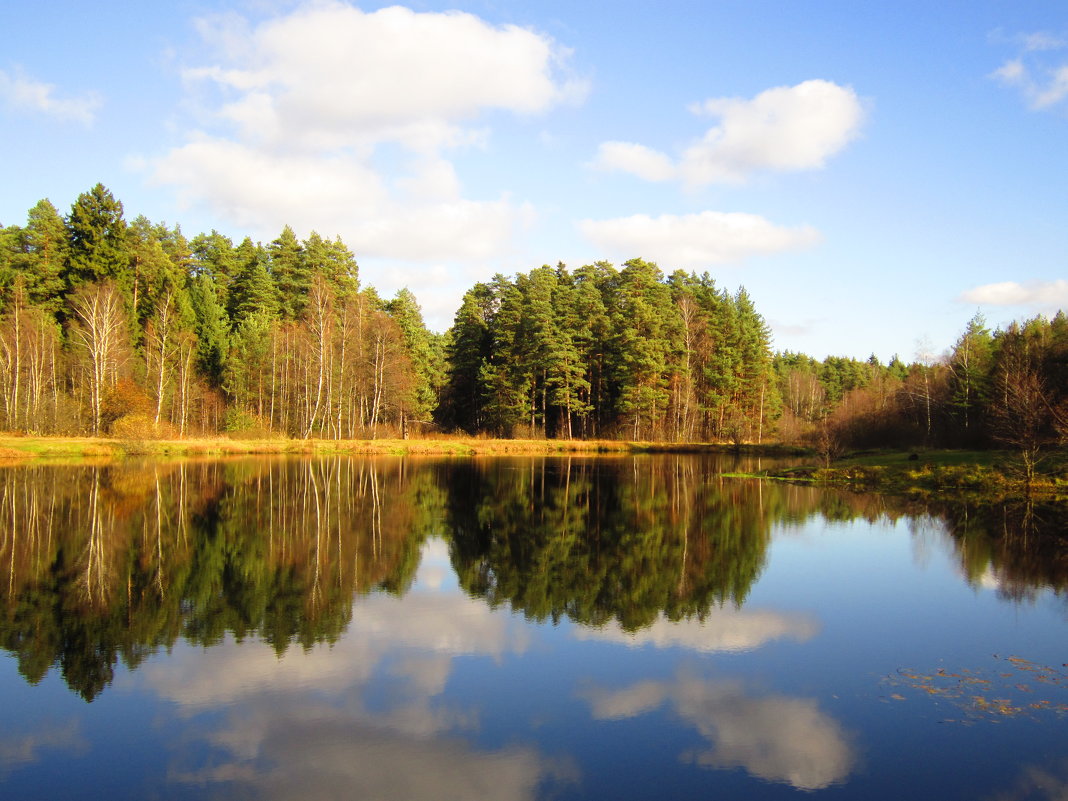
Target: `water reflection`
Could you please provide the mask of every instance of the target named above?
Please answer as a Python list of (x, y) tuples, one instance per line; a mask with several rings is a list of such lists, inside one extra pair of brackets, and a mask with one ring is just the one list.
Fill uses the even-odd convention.
[(850, 773), (855, 760), (853, 749), (840, 725), (820, 710), (815, 700), (774, 695), (752, 695), (740, 681), (725, 679), (705, 679), (683, 673), (669, 681), (646, 681), (618, 690), (593, 687), (584, 694), (596, 718), (614, 720), (646, 714), (666, 705), (678, 716), (697, 729), (711, 748), (680, 755), (684, 759), (706, 767), (721, 768), (741, 767), (751, 774), (766, 780), (787, 783), (799, 789), (816, 790), (843, 781)]
[[(771, 536), (816, 516), (834, 520), (926, 519), (937, 538), (947, 538), (966, 580), (976, 586), (994, 585), (1004, 598), (1025, 602), (1044, 589), (1063, 594), (1068, 585), (1067, 518), (1056, 505), (915, 504), (882, 497), (722, 479), (707, 459), (674, 456), (658, 458), (499, 459), (453, 462), (394, 459), (273, 460), (109, 466), (7, 468), (0, 474), (0, 646), (17, 656), (20, 674), (34, 684), (56, 665), (70, 687), (90, 701), (113, 680), (116, 664), (137, 667), (152, 653), (181, 641), (204, 646), (259, 637), (279, 656), (292, 647), (337, 642), (346, 629), (372, 642), (376, 626), (392, 639), (432, 637), (479, 654), (498, 636), (479, 627), (500, 625), (487, 611), (503, 606), (536, 621), (569, 619), (587, 628), (580, 636), (634, 645), (682, 646), (705, 652), (742, 652), (781, 638), (804, 643), (819, 630), (815, 618), (742, 606), (765, 566)], [(407, 624), (382, 614), (389, 601), (371, 590), (405, 595), (418, 567), (421, 548), (431, 534), (445, 538), (450, 566), (470, 597), (462, 609), (415, 609)], [(450, 577), (440, 545), (435, 572), (424, 579), (433, 587)], [(423, 667), (421, 681), (441, 683), (441, 667)]]
[(1033, 600), (1041, 589), (1050, 589), (1059, 594), (1068, 592), (1068, 515), (1064, 504), (1027, 499), (1003, 504), (941, 504), (931, 509), (951, 536), (965, 578), (974, 586), (994, 586), (1003, 598), (1018, 601)]
[[(403, 463), (372, 463), (335, 460), (186, 464), (139, 467), (22, 468), (0, 471), (0, 513), (8, 523), (0, 551), (7, 573), (0, 595), (3, 605), (0, 645), (18, 656), (20, 674), (35, 684), (56, 664), (69, 685), (89, 701), (111, 682), (117, 662), (136, 668), (155, 649), (172, 646), (179, 638), (204, 646), (219, 643), (227, 632), (239, 639), (257, 634), (281, 653), (290, 645), (335, 641), (350, 622), (353, 595), (378, 588), (403, 593), (417, 565), (419, 544), (428, 525), (424, 495), (439, 492), (430, 474), (409, 475)], [(393, 502), (381, 501), (386, 488)]]
[(750, 651), (775, 640), (786, 639), (805, 643), (819, 632), (819, 622), (810, 615), (762, 610), (726, 609), (719, 610), (701, 620), (672, 621), (661, 615), (646, 627), (637, 631), (628, 631), (614, 621), (599, 627), (576, 629), (575, 636), (580, 639), (598, 640), (620, 644), (631, 647), (682, 648), (705, 653)]
[(564, 615), (579, 623), (598, 626), (614, 621), (628, 631), (651, 625), (661, 614), (671, 621), (704, 616), (725, 602), (741, 605), (764, 565), (772, 520), (783, 514), (776, 495), (766, 495), (761, 484), (733, 482), (709, 474), (698, 460), (642, 461), (585, 460), (470, 463), (454, 468), (448, 486), (448, 528), (452, 538), (453, 562), (462, 586), (495, 606), (506, 602), (532, 619), (559, 621)]
[(0, 737), (0, 780), (5, 779), (10, 772), (26, 765), (34, 763), (43, 758), (43, 752), (59, 752), (67, 754), (81, 754), (88, 750), (89, 745), (82, 732), (77, 720), (73, 720), (60, 724), (50, 723), (38, 726), (31, 732), (7, 732)]
[(988, 797), (989, 801), (1062, 801), (1068, 797), (1068, 758), (1063, 758), (1050, 768), (1033, 765), (1024, 768), (1012, 787), (1006, 790), (992, 793)]
[[(479, 710), (447, 701), (442, 695), (457, 656), (500, 658), (527, 651), (530, 635), (523, 623), (460, 594), (435, 591), (433, 576), (416, 575), (416, 588), (403, 599), (381, 593), (365, 598), (353, 616), (348, 635), (339, 642), (277, 655), (267, 646), (228, 640), (206, 652), (179, 648), (170, 660), (148, 665), (134, 676), (135, 686), (174, 702), (187, 718), (217, 709), (226, 710), (221, 723), (211, 716), (178, 746), (172, 781), (195, 786), (226, 786), (228, 793), (268, 799), (363, 797), (388, 799), (473, 798), (531, 799), (547, 783), (572, 781), (575, 772), (568, 759), (548, 758), (530, 744), (478, 749), (469, 740), (480, 728)], [(426, 543), (422, 555), (430, 573), (444, 548), (440, 540)], [(211, 746), (216, 756), (205, 766), (201, 748)]]

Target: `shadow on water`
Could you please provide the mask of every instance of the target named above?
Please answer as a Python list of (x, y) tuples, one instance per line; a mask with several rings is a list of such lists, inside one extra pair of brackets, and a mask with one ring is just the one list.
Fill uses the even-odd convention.
[(0, 471), (0, 644), (17, 657), (21, 676), (36, 684), (55, 666), (72, 689), (90, 701), (111, 683), (118, 663), (134, 669), (155, 651), (181, 640), (206, 647), (230, 637), (259, 637), (278, 651), (336, 641), (350, 623), (354, 602), (374, 590), (404, 595), (418, 566), (420, 547), (429, 536), (444, 536), (461, 587), (493, 607), (504, 605), (535, 621), (569, 619), (589, 627), (612, 623), (633, 632), (661, 618), (702, 620), (721, 605), (742, 606), (764, 568), (773, 531), (819, 517), (830, 520), (906, 518), (931, 523), (949, 537), (968, 583), (996, 585), (1003, 598), (1025, 603), (1047, 588), (1062, 596), (1068, 586), (1068, 534), (1063, 509), (1032, 504), (1002, 506), (917, 504), (876, 496), (723, 478), (723, 465), (710, 457), (655, 456), (647, 457), (532, 458), (455, 461), (388, 459), (290, 459), (143, 465), (8, 468)]

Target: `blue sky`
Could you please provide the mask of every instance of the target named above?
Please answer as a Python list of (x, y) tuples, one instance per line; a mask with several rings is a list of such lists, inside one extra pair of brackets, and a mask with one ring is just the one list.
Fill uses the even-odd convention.
[(269, 242), (288, 223), (300, 234), (340, 235), (357, 255), (363, 280), (388, 296), (404, 285), (416, 292), (431, 327), (446, 329), (464, 291), (478, 280), (562, 261), (569, 265), (643, 257), (665, 270), (708, 271), (723, 288), (746, 287), (773, 330), (775, 348), (812, 354), (911, 358), (946, 351), (978, 310), (992, 326), (1068, 307), (1068, 10), (1049, 2), (661, 2), (419, 2), (394, 7), (375, 3), (202, 0), (195, 2), (15, 2), (5, 5), (6, 46), (0, 58), (0, 143), (7, 158), (0, 200), (0, 223), (23, 224), (28, 208), (46, 196), (65, 214), (79, 194), (101, 181), (124, 203), (126, 214), (179, 225), (188, 236), (212, 230)]

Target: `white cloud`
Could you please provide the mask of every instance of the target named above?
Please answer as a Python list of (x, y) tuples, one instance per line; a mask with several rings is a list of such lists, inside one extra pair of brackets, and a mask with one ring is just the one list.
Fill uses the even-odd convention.
[(1053, 312), (1059, 309), (1068, 309), (1068, 280), (1060, 279), (1047, 282), (1032, 282), (1024, 284), (1012, 281), (988, 284), (969, 289), (961, 294), (960, 300), (967, 303), (997, 306), (1019, 306), (1042, 312)]
[(1019, 38), (1024, 50), (1029, 52), (1053, 50), (1060, 49), (1068, 47), (1068, 41), (1058, 36), (1044, 32), (1036, 32), (1029, 34), (1024, 34)]
[(678, 716), (692, 724), (711, 745), (711, 750), (684, 755), (697, 764), (717, 768), (741, 767), (753, 775), (769, 781), (783, 782), (799, 789), (816, 790), (845, 780), (852, 770), (855, 756), (842, 728), (835, 720), (821, 711), (814, 700), (773, 695), (751, 697), (737, 681), (704, 680), (682, 674), (673, 681), (645, 681), (615, 692), (593, 687), (584, 693), (595, 718), (611, 720), (629, 718), (652, 711), (665, 704), (672, 706)]
[(27, 75), (17, 69), (11, 73), (0, 69), (0, 96), (10, 107), (40, 113), (65, 121), (77, 122), (87, 126), (93, 123), (96, 114), (102, 103), (101, 97), (95, 92), (89, 92), (79, 97), (62, 98), (55, 96), (56, 86), (35, 80)]
[(651, 645), (657, 648), (681, 647), (702, 652), (742, 652), (752, 650), (774, 640), (788, 638), (801, 642), (807, 641), (819, 631), (819, 624), (808, 616), (757, 610), (716, 609), (704, 621), (688, 620), (673, 622), (661, 616), (649, 626), (636, 632), (627, 632), (614, 622), (595, 629), (576, 628), (574, 634), (578, 640), (597, 639), (637, 647)]
[(827, 160), (858, 136), (863, 117), (863, 109), (854, 91), (827, 81), (811, 80), (792, 87), (778, 87), (764, 91), (751, 100), (724, 98), (705, 101), (696, 110), (720, 118), (720, 124), (706, 132), (702, 141), (688, 148), (683, 157), (681, 168), (687, 181), (692, 184), (742, 180), (755, 170), (775, 170), (790, 171), (822, 168)]
[[(420, 13), (398, 6), (367, 13), (344, 2), (312, 3), (246, 32), (232, 24), (225, 45), (239, 53), (233, 64), (193, 68), (185, 72), (188, 80), (204, 79), (238, 93), (238, 100), (224, 104), (221, 112), (240, 126), (248, 139), (274, 140), (288, 147), (299, 141), (317, 148), (351, 144), (354, 138), (428, 144), (435, 138), (448, 135), (448, 123), (473, 117), (489, 108), (533, 114), (582, 95), (582, 83), (558, 78), (558, 68), (567, 53), (547, 37), (513, 25), (495, 27), (468, 13)], [(408, 135), (429, 121), (434, 135)]]
[(623, 142), (607, 142), (601, 144), (592, 166), (598, 169), (609, 171), (617, 170), (631, 173), (646, 180), (655, 182), (669, 180), (676, 176), (677, 170), (669, 157), (657, 151), (639, 144)]
[(1068, 44), (1062, 38), (1043, 32), (1038, 32), (1017, 37), (1024, 55), (1005, 62), (989, 76), (1006, 86), (1017, 89), (1032, 110), (1046, 110), (1058, 105), (1068, 97), (1068, 63), (1052, 61), (1041, 55), (1064, 49)]
[(565, 74), (568, 52), (543, 34), (514, 26), (495, 26), (467, 13), (418, 13), (399, 6), (366, 13), (348, 3), (327, 1), (304, 4), (290, 13), (253, 25), (235, 14), (201, 20), (198, 28), (215, 57), (184, 71), (185, 84), (207, 112), (204, 132), (191, 132), (188, 142), (151, 162), (153, 181), (175, 186), (186, 203), (204, 206), (225, 220), (263, 237), (272, 236), (286, 223), (303, 235), (314, 229), (329, 235), (340, 234), (358, 256), (417, 260), (490, 260), (504, 252), (527, 213), (505, 194), (485, 200), (467, 199), (446, 150), (483, 144), (488, 132), (468, 126), (486, 112), (499, 111), (528, 116), (583, 97), (585, 85)]
[(750, 99), (734, 98), (714, 98), (692, 106), (690, 111), (719, 118), (718, 124), (707, 130), (702, 138), (687, 147), (676, 162), (664, 154), (639, 144), (607, 141), (601, 145), (593, 166), (603, 169), (629, 172), (647, 180), (660, 181), (675, 177), (692, 187), (715, 183), (740, 183), (758, 171), (797, 171), (823, 168), (828, 160), (858, 136), (864, 119), (862, 104), (853, 89), (822, 80), (809, 80), (794, 86), (771, 88)]
[(1046, 71), (1044, 80), (1035, 78), (1031, 70), (1019, 60), (1010, 60), (1003, 65), (991, 75), (1003, 84), (1019, 89), (1032, 110), (1045, 110), (1058, 104), (1068, 96), (1068, 64)]
[(579, 222), (579, 230), (594, 244), (615, 257), (630, 258), (638, 256), (656, 261), (666, 269), (695, 269), (714, 264), (737, 263), (752, 257), (811, 247), (821, 241), (820, 232), (809, 226), (789, 227), (777, 226), (764, 218), (753, 214), (706, 211), (699, 213), (679, 216), (663, 215), (655, 218), (644, 215), (602, 220), (584, 220)]

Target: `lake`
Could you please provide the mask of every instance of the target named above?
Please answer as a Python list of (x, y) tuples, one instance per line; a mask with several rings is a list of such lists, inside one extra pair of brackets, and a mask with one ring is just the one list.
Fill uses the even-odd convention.
[(923, 502), (723, 477), (722, 472), (752, 466), (732, 459), (674, 455), (525, 458), (254, 459), (146, 464), (10, 467), (0, 472), (0, 796), (13, 799), (767, 799), (803, 796), (842, 799), (1065, 799), (1068, 795), (1068, 537), (1063, 506)]

